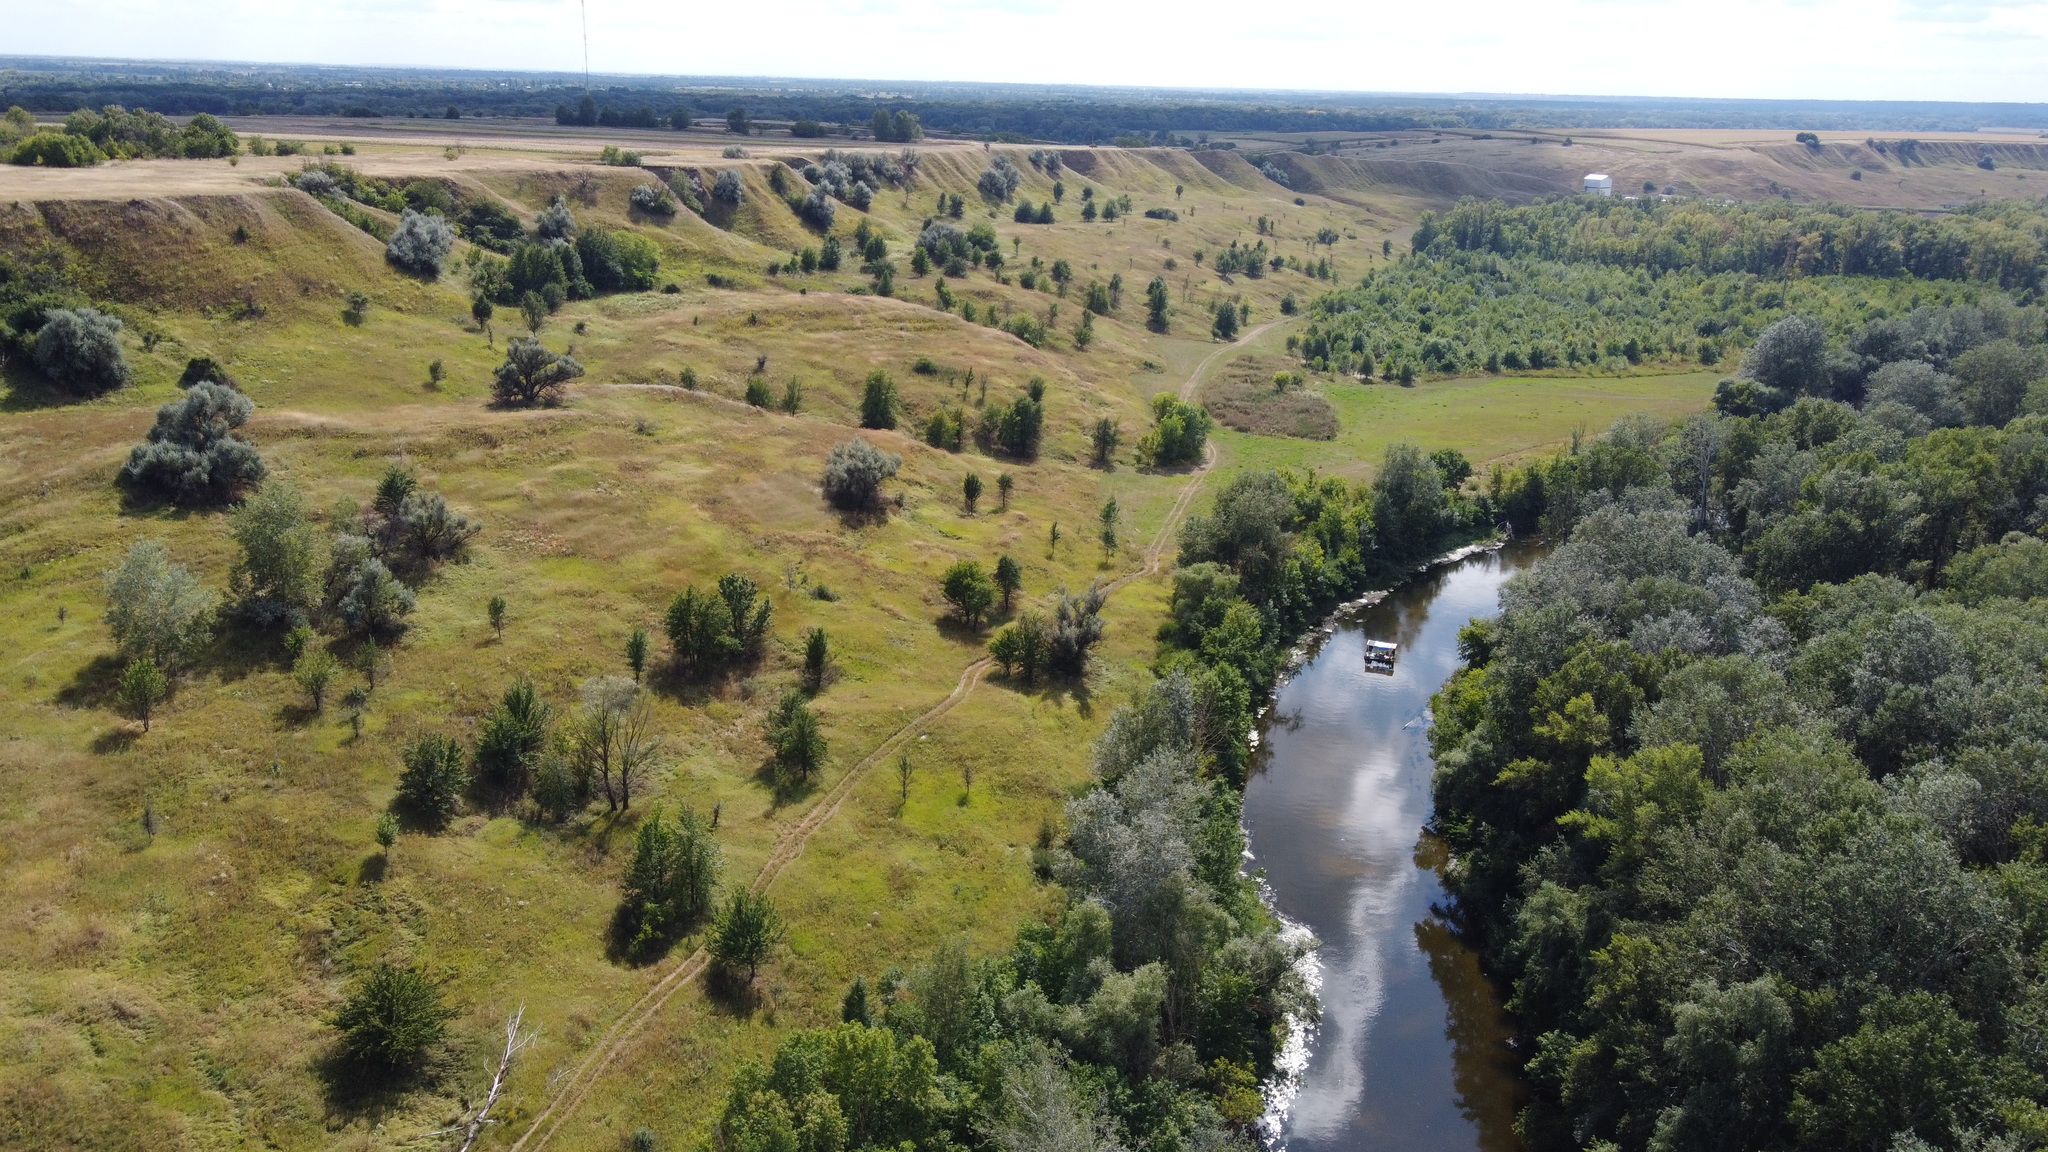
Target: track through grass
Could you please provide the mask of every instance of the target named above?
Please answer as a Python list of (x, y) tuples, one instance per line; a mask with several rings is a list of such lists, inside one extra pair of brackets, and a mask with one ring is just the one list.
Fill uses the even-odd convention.
[[(512, 1152), (544, 1149), (628, 1044), (663, 1008), (671, 998), (707, 970), (710, 954), (701, 946), (673, 966), (615, 1021), (553, 1099), (512, 1146)], [(970, 695), (994, 663), (985, 656), (967, 665), (950, 695), (890, 735), (852, 768), (796, 823), (784, 831), (749, 886), (751, 892), (764, 893), (787, 866), (800, 856), (809, 838), (833, 819), (865, 774)], [(1214, 442), (1207, 445), (1203, 462), (1191, 470), (1177, 498), (1146, 549), (1142, 566), (1106, 585), (1109, 591), (1158, 573), (1166, 547), (1219, 458)], [(1273, 320), (1245, 331), (1236, 342), (1218, 348), (1198, 364), (1177, 391), (1182, 399), (1191, 399), (1202, 378), (1221, 358), (1280, 322)]]

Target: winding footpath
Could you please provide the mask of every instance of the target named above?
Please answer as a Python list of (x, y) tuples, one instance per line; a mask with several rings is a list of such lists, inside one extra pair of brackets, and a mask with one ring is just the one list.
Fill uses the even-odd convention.
[[(616, 1019), (512, 1147), (512, 1152), (540, 1152), (578, 1109), (607, 1070), (679, 991), (705, 972), (711, 957), (701, 946), (671, 967)], [(809, 839), (833, 819), (868, 772), (969, 696), (993, 665), (993, 660), (985, 656), (965, 667), (950, 695), (897, 730), (847, 772), (799, 821), (784, 830), (749, 889), (763, 893), (802, 852)], [(1173, 535), (1193, 505), (1205, 477), (1219, 460), (1214, 442), (1207, 443), (1203, 463), (1190, 471), (1181, 491), (1144, 554), (1144, 565), (1106, 585), (1109, 592), (1159, 572)], [(1280, 321), (1275, 320), (1245, 330), (1236, 342), (1215, 349), (1197, 365), (1177, 391), (1183, 401), (1191, 400), (1203, 377), (1218, 360), (1252, 341)]]

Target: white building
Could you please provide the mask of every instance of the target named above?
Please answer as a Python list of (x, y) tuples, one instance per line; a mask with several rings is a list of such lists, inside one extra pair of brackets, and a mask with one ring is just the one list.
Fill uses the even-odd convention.
[(1594, 173), (1584, 176), (1583, 190), (1585, 193), (1609, 196), (1613, 195), (1613, 185), (1612, 176), (1605, 174)]

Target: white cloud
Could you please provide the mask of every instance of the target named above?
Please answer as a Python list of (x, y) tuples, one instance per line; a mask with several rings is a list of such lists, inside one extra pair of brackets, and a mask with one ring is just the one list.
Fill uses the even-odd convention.
[[(1171, 6), (1071, 0), (767, 0), (748, 4), (685, 5), (672, 0), (588, 0), (590, 63), (596, 72), (843, 77), (1207, 87), (1889, 99), (2048, 101), (2048, 5), (2036, 0), (1725, 0), (1710, 7), (1670, 0), (1470, 0), (1456, 5), (1306, 0), (1272, 9), (1204, 0)], [(577, 0), (72, 0), (26, 7), (10, 18), (10, 52), (581, 71), (582, 39)]]
[(1999, 10), (2020, 9), (2038, 6), (2039, 0), (1901, 0), (1902, 13), (1906, 18), (1944, 22), (1975, 23), (1989, 19)]

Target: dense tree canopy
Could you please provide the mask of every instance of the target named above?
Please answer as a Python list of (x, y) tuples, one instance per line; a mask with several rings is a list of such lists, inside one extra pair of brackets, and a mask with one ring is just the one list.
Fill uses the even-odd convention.
[[(1809, 394), (1773, 412), (1701, 415), (1671, 426), (1636, 418), (1578, 449), (1490, 479), (1486, 499), (1505, 516), (1563, 542), (1549, 558), (1507, 587), (1500, 617), (1468, 628), (1467, 664), (1434, 702), (1437, 824), (1458, 855), (1451, 877), (1463, 916), (1512, 990), (1537, 1094), (1521, 1123), (1536, 1147), (1719, 1149), (2026, 1146), (2043, 1131), (2042, 1021), (2048, 1020), (2048, 782), (2039, 748), (2048, 709), (2038, 670), (2048, 655), (2048, 547), (2039, 536), (2048, 488), (2048, 423), (2035, 414), (1979, 425), (1931, 359), (1900, 357), (1875, 369), (1862, 409)], [(1759, 343), (1752, 371), (1803, 391), (1816, 356), (1811, 330)], [(2038, 332), (2022, 332), (1997, 358), (2027, 364)]]

